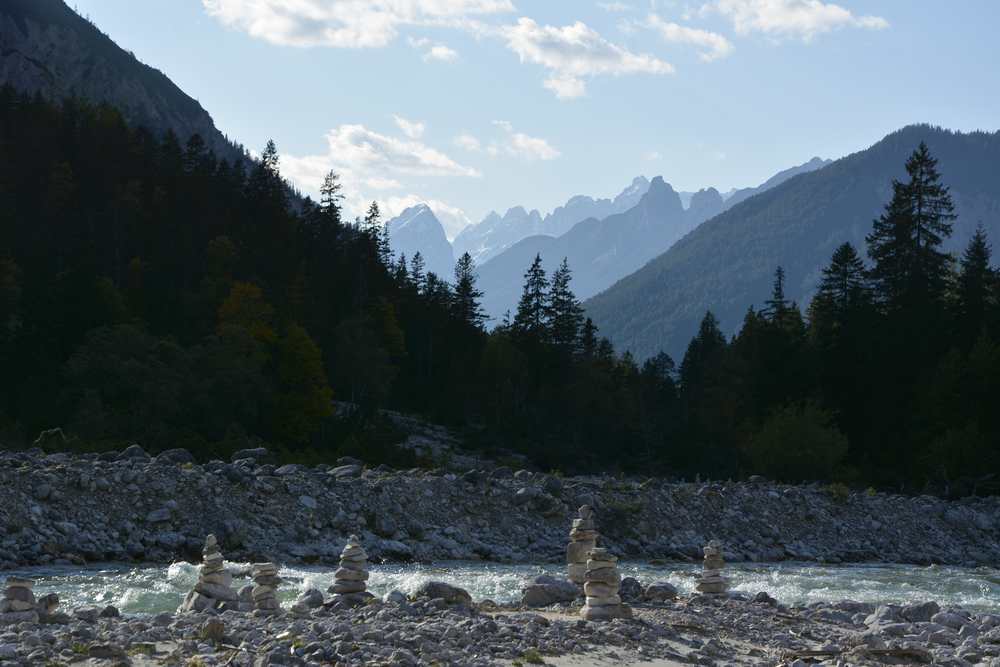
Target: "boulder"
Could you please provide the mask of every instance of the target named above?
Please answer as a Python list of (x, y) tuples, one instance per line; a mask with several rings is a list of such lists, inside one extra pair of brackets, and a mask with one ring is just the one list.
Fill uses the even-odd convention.
[(667, 582), (656, 582), (646, 587), (642, 595), (643, 599), (652, 602), (658, 602), (660, 603), (677, 599), (678, 592), (675, 586)]
[(931, 601), (921, 604), (914, 604), (903, 607), (900, 614), (904, 619), (912, 623), (921, 622), (927, 622), (931, 621), (932, 617), (940, 611), (940, 606), (935, 602)]
[(447, 604), (470, 606), (472, 601), (470, 594), (465, 590), (443, 582), (433, 581), (429, 581), (420, 585), (414, 593), (414, 598), (437, 599), (443, 599)]
[(581, 593), (579, 586), (571, 581), (557, 578), (546, 575), (539, 575), (523, 590), (521, 604), (526, 607), (538, 608), (560, 603), (569, 603), (577, 599)]
[(263, 447), (242, 449), (235, 452), (231, 457), (231, 463), (240, 460), (248, 459), (260, 462), (259, 461), (269, 458), (269, 450)]
[(150, 457), (148, 453), (138, 444), (132, 444), (122, 451), (116, 456), (116, 460), (148, 460)]
[(336, 479), (356, 477), (360, 475), (362, 471), (362, 466), (358, 464), (350, 464), (346, 465), (338, 466), (331, 469), (328, 474)]
[(641, 599), (644, 592), (640, 583), (634, 577), (626, 577), (621, 580), (620, 585), (619, 594), (622, 599), (626, 601), (633, 601)]
[(156, 456), (155, 462), (161, 464), (178, 464), (195, 463), (195, 458), (192, 453), (185, 449), (181, 448), (167, 449)]

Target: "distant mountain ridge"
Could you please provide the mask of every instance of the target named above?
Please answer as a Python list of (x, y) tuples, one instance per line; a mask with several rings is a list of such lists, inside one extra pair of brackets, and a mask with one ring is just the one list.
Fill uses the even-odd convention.
[(613, 199), (594, 198), (586, 195), (576, 195), (544, 217), (536, 210), (528, 211), (522, 206), (511, 207), (503, 216), (492, 210), (480, 223), (464, 228), (455, 238), (453, 242), (455, 257), (468, 251), (479, 266), (483, 264), (523, 239), (533, 235), (560, 236), (582, 221), (591, 218), (602, 219), (614, 214), (623, 212), (635, 206), (649, 188), (649, 181), (643, 176), (638, 176), (621, 192)]
[(128, 122), (161, 131), (172, 130), (183, 142), (196, 133), (220, 156), (230, 160), (243, 158), (244, 153), (218, 130), (207, 111), (195, 100), (186, 94), (161, 72), (139, 61), (60, 0), (3, 0), (0, 4), (0, 85), (9, 84), (21, 92), (38, 93), (53, 101), (74, 95), (95, 103), (108, 103), (120, 110)]
[[(484, 307), (495, 322), (516, 306), (524, 272), (536, 254), (541, 254), (546, 270), (551, 271), (565, 257), (574, 273), (573, 290), (579, 298), (586, 299), (600, 292), (668, 249), (672, 244), (703, 222), (725, 211), (734, 199), (725, 200), (715, 188), (707, 188), (683, 197), (659, 176), (650, 181), (640, 176), (616, 201), (620, 204), (640, 191), (644, 191), (636, 205), (626, 211), (601, 218), (594, 217), (578, 223), (561, 236), (534, 235), (521, 240), (479, 267), (480, 286), (484, 292)], [(758, 187), (738, 191), (741, 198), (764, 192), (796, 174), (809, 172), (829, 162), (814, 157), (810, 162), (780, 172)]]
[(771, 189), (742, 201), (705, 223), (641, 269), (589, 300), (585, 305), (588, 313), (619, 350), (630, 350), (639, 360), (665, 350), (679, 361), (706, 310), (712, 309), (726, 332), (735, 332), (747, 308), (767, 299), (774, 270), (779, 264), (786, 270), (786, 294), (805, 308), (835, 247), (846, 241), (853, 242), (863, 256), (871, 225), (890, 198), (892, 178), (903, 178), (905, 158), (924, 140), (938, 161), (943, 182), (951, 188), (959, 218), (946, 248), (956, 252), (966, 244), (977, 224), (982, 223), (993, 241), (1000, 237), (1000, 183), (995, 166), (1000, 163), (1000, 132), (957, 133), (919, 124), (892, 133), (871, 147), (831, 163), (817, 170), (792, 176)]

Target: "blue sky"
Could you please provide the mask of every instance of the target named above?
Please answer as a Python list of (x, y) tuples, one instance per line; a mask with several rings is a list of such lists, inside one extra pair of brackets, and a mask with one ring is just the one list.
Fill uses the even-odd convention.
[(522, 205), (547, 212), (576, 193), (611, 197), (638, 175), (661, 175), (678, 190), (755, 186), (775, 172), (815, 156), (836, 158), (866, 147), (903, 124), (928, 122), (959, 130), (1000, 128), (1000, 48), (995, 32), (1000, 16), (997, 0), (916, 1), (912, 0), (619, 0), (69, 0), (119, 44), (162, 71), (204, 105), (224, 133), (255, 150), (274, 137), (283, 156), (282, 172), (309, 193), (329, 168), (342, 172), (352, 207), (377, 198), (392, 214), (419, 200), (430, 201), (452, 235), (466, 218), (476, 223), (490, 210)]

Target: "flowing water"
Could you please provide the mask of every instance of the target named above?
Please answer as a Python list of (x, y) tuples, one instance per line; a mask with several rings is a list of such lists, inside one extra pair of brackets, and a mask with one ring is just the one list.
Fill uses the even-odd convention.
[[(752, 564), (733, 564), (726, 570), (735, 590), (749, 594), (765, 591), (786, 605), (849, 599), (861, 602), (882, 603), (904, 603), (934, 600), (943, 606), (957, 606), (972, 610), (1000, 612), (1000, 569), (894, 565), (824, 565), (809, 563)], [(197, 582), (198, 565), (177, 562), (169, 566), (137, 566), (127, 565), (36, 567), (0, 573), (0, 586), (7, 574), (36, 578), (35, 594), (58, 593), (65, 607), (112, 604), (128, 615), (176, 611), (184, 596)], [(537, 574), (564, 576), (564, 568), (557, 565), (513, 565), (473, 562), (447, 562), (430, 565), (404, 564), (372, 565), (369, 589), (378, 596), (394, 589), (409, 593), (428, 580), (446, 581), (469, 591), (475, 601), (489, 599), (499, 603), (516, 602), (524, 585)], [(699, 568), (696, 564), (671, 564), (656, 566), (643, 563), (622, 562), (622, 576), (633, 576), (644, 584), (667, 580), (684, 593), (692, 593)], [(278, 597), (288, 607), (301, 591), (312, 586), (323, 591), (333, 582), (333, 567), (283, 567), (279, 575), (285, 580)], [(247, 583), (247, 563), (228, 563), (236, 576), (235, 589)]]

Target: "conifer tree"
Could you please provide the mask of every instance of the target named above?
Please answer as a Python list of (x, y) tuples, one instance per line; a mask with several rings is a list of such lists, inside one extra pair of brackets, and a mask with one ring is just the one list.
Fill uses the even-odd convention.
[(486, 319), (486, 315), (479, 302), (484, 293), (476, 287), (475, 265), (469, 253), (465, 252), (458, 260), (455, 267), (455, 282), (452, 297), (452, 311), (458, 319), (477, 329), (481, 329)]
[(394, 279), (399, 286), (407, 286), (412, 285), (408, 269), (406, 254), (402, 252), (396, 263), (394, 271)]
[(320, 189), (320, 209), (326, 217), (338, 224), (341, 222), (341, 218), (342, 202), (344, 198), (342, 191), (342, 186), (340, 182), (340, 176), (335, 172), (331, 170), (325, 175), (323, 184)]
[(784, 291), (785, 273), (782, 267), (778, 266), (775, 273), (771, 297), (765, 303), (766, 307), (763, 313), (771, 322), (780, 323), (784, 320), (789, 308), (789, 302), (786, 300)]
[(864, 263), (851, 243), (844, 243), (836, 249), (831, 259), (830, 265), (822, 270), (823, 277), (818, 290), (819, 298), (825, 299), (841, 313), (862, 303), (867, 299), (868, 287)]
[(982, 225), (980, 225), (967, 246), (960, 261), (960, 268), (956, 283), (956, 311), (959, 334), (964, 345), (971, 345), (980, 334), (987, 323), (987, 313), (993, 304), (997, 275), (990, 265), (992, 250)]
[(417, 251), (412, 258), (410, 266), (410, 278), (414, 287), (418, 293), (423, 293), (425, 289), (426, 276), (425, 271), (425, 263), (421, 252)]
[(564, 258), (558, 269), (553, 275), (546, 305), (546, 318), (550, 341), (565, 352), (574, 352), (579, 348), (581, 326), (584, 319), (583, 310), (579, 302), (570, 288), (571, 274), (567, 259)]
[(872, 233), (867, 236), (868, 253), (875, 264), (871, 273), (880, 302), (889, 311), (918, 307), (943, 301), (949, 280), (951, 257), (940, 249), (943, 241), (951, 235), (954, 209), (948, 188), (941, 184), (936, 162), (923, 141), (906, 162), (906, 168), (909, 178), (907, 182), (893, 181), (893, 197), (880, 217), (874, 221)]
[(590, 317), (587, 317), (582, 325), (580, 337), (580, 345), (581, 351), (584, 357), (592, 357), (595, 355), (598, 343), (597, 336), (598, 329)]
[(538, 340), (546, 340), (546, 313), (548, 281), (542, 264), (541, 255), (537, 254), (524, 276), (524, 283), (522, 295), (518, 304), (513, 323), (513, 330), (523, 337)]

